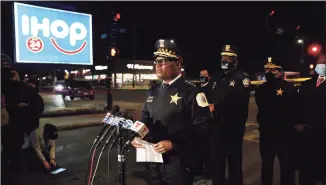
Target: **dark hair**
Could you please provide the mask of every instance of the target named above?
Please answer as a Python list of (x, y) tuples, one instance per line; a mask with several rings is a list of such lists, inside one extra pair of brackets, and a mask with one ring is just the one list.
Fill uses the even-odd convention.
[(205, 68), (204, 68), (200, 70), (200, 72), (206, 70), (209, 76), (211, 76), (210, 70), (209, 70)]
[(58, 132), (57, 127), (51, 124), (48, 123), (44, 125), (44, 135), (48, 138), (54, 140), (56, 140), (58, 137)]

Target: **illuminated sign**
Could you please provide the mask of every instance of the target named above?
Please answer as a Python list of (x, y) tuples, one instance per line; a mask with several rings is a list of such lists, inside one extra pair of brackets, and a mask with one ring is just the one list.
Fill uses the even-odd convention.
[(62, 10), (31, 5), (19, 3), (14, 3), (14, 14), (15, 36), (15, 47), (16, 63), (37, 63), (66, 64), (89, 65), (93, 65), (92, 32), (92, 15)]
[(95, 66), (95, 70), (105, 70), (109, 68), (107, 66), (103, 66), (99, 65), (100, 66)]
[(146, 70), (153, 70), (154, 67), (152, 66), (148, 66), (137, 64), (127, 64), (127, 68), (131, 69)]

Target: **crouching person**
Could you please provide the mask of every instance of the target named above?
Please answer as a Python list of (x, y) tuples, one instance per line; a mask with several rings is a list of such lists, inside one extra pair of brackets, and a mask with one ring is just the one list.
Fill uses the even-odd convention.
[(57, 165), (55, 159), (55, 141), (58, 137), (58, 132), (56, 126), (55, 126), (51, 124), (45, 124), (43, 128), (40, 127), (35, 130), (30, 134), (29, 138), (31, 142), (35, 152), (35, 156), (34, 154), (32, 162), (31, 167), (35, 167), (32, 169), (39, 169), (43, 167), (43, 169), (47, 172), (52, 171)]

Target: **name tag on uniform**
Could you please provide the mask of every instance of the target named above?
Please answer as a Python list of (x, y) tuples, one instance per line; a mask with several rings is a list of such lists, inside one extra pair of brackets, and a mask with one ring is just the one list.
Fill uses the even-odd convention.
[(153, 102), (154, 97), (153, 96), (149, 96), (147, 99), (147, 102)]

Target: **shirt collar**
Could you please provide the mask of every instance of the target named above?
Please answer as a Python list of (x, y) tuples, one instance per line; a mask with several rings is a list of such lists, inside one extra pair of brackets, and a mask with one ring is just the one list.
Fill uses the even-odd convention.
[(181, 78), (182, 74), (181, 76), (181, 72), (176, 78), (168, 83), (164, 81), (162, 82), (169, 85), (170, 85), (180, 78)]

